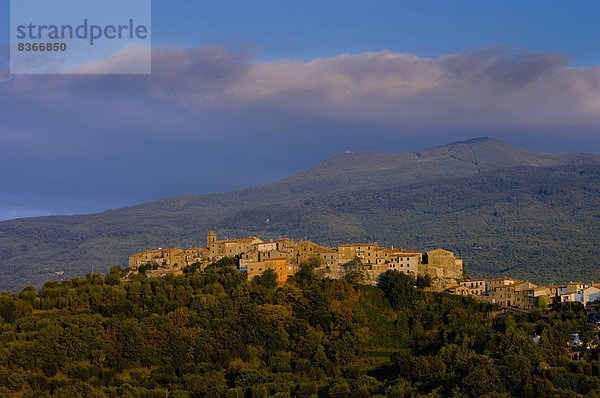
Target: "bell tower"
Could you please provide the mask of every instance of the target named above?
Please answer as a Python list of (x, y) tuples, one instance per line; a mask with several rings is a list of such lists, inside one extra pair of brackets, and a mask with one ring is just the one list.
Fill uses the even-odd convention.
[(208, 249), (212, 249), (212, 247), (217, 240), (217, 236), (215, 232), (212, 230), (208, 233), (207, 238), (207, 247)]

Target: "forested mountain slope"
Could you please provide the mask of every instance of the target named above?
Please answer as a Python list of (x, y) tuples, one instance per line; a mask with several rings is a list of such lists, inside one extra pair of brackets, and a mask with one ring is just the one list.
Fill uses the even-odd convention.
[(216, 229), (220, 236), (239, 237), (257, 234), (263, 238), (309, 238), (321, 244), (335, 244), (357, 240), (376, 240), (382, 244), (418, 249), (442, 247), (458, 251), (464, 258), (467, 269), (473, 276), (494, 275), (509, 269), (511, 274), (539, 280), (548, 277), (562, 278), (591, 277), (598, 275), (594, 261), (596, 247), (593, 238), (597, 233), (597, 173), (600, 157), (586, 154), (546, 154), (516, 148), (494, 139), (475, 139), (411, 153), (348, 153), (329, 159), (310, 169), (275, 183), (234, 192), (171, 197), (152, 202), (90, 215), (41, 217), (0, 222), (0, 289), (17, 289), (55, 278), (58, 271), (66, 277), (83, 275), (92, 269), (103, 273), (115, 264), (125, 265), (129, 254), (149, 248), (173, 246), (183, 247), (204, 245), (208, 229)]

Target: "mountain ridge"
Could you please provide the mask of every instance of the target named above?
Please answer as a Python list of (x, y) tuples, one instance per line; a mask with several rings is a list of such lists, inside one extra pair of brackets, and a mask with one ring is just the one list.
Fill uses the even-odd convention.
[[(152, 247), (203, 245), (207, 229), (217, 228), (231, 237), (256, 233), (265, 238), (278, 237), (290, 233), (292, 238), (316, 236), (325, 224), (333, 242), (344, 237), (359, 236), (367, 229), (369, 217), (364, 217), (363, 212), (377, 214), (381, 207), (376, 198), (357, 213), (341, 217), (329, 206), (314, 205), (336, 197), (342, 204), (348, 197), (359, 200), (358, 192), (393, 190), (401, 188), (412, 190), (420, 184), (430, 185), (428, 192), (435, 192), (436, 186), (454, 183), (465, 178), (492, 178), (486, 174), (516, 167), (542, 168), (571, 165), (600, 165), (600, 156), (588, 154), (549, 154), (521, 149), (491, 138), (479, 138), (408, 153), (362, 152), (343, 154), (328, 159), (304, 171), (270, 184), (240, 190), (202, 195), (181, 195), (89, 215), (57, 216), (0, 221), (0, 289), (18, 289), (29, 284), (38, 284), (56, 277), (57, 272), (65, 272), (65, 277), (85, 274), (93, 268), (102, 273), (115, 264), (126, 265), (127, 255)], [(309, 210), (310, 216), (305, 214), (290, 222), (298, 224), (295, 228), (267, 228), (259, 216), (264, 208), (290, 209), (300, 203)], [(249, 217), (256, 224), (254, 228), (236, 226), (234, 220)], [(406, 238), (399, 231), (388, 230), (390, 241)], [(547, 179), (544, 174), (527, 171), (538, 179)], [(439, 204), (433, 202), (427, 204), (433, 212)], [(457, 215), (442, 215), (448, 219)], [(448, 241), (441, 239), (439, 246)]]

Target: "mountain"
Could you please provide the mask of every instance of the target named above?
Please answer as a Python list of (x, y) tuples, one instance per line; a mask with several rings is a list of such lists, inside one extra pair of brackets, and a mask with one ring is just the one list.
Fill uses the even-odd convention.
[(275, 233), (290, 236), (304, 236), (316, 241), (335, 245), (344, 242), (376, 241), (383, 245), (422, 250), (441, 247), (457, 252), (464, 258), (468, 274), (475, 277), (492, 276), (510, 276), (528, 279), (535, 282), (546, 282), (574, 280), (599, 280), (600, 243), (596, 238), (600, 233), (600, 165), (575, 165), (550, 167), (517, 167), (482, 173), (478, 175), (428, 181), (404, 186), (396, 186), (379, 190), (369, 189), (340, 194), (325, 194), (312, 199), (263, 206), (247, 211), (242, 211), (225, 217), (219, 225), (226, 230), (238, 229), (249, 233), (260, 231), (268, 235)]
[(476, 138), (417, 152), (403, 153), (349, 153), (329, 159), (306, 171), (283, 180), (277, 185), (288, 184), (304, 188), (338, 189), (342, 190), (380, 186), (382, 178), (391, 184), (402, 185), (430, 179), (455, 177), (518, 166), (553, 166), (571, 164), (597, 164), (600, 158), (596, 155), (578, 154), (553, 154), (530, 151), (512, 146), (495, 139), (487, 138)]
[(351, 241), (375, 240), (383, 244), (423, 250), (439, 246), (454, 250), (464, 257), (467, 270), (472, 276), (492, 276), (509, 273), (514, 276), (540, 280), (600, 277), (600, 268), (595, 263), (597, 248), (590, 238), (597, 236), (600, 183), (600, 156), (585, 154), (553, 154), (528, 151), (490, 138), (478, 138), (411, 153), (348, 153), (329, 159), (310, 169), (275, 183), (232, 192), (171, 197), (152, 202), (90, 215), (40, 217), (0, 222), (0, 289), (18, 290), (25, 286), (56, 278), (59, 272), (64, 278), (91, 272), (106, 272), (113, 265), (126, 265), (128, 255), (148, 248), (174, 246), (186, 247), (204, 245), (207, 231), (214, 228), (222, 236), (233, 237), (259, 235), (264, 239), (281, 237), (306, 238), (328, 245)]

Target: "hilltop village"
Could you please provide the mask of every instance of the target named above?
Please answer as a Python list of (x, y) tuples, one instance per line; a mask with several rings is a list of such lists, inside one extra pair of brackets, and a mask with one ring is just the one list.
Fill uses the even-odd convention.
[(193, 264), (200, 264), (202, 268), (225, 257), (237, 257), (239, 271), (246, 271), (249, 280), (269, 269), (275, 270), (280, 285), (284, 284), (289, 276), (294, 275), (302, 262), (317, 258), (319, 265), (317, 271), (332, 278), (342, 278), (350, 268), (361, 271), (367, 283), (376, 283), (379, 275), (388, 270), (397, 270), (413, 276), (429, 277), (435, 290), (441, 290), (457, 284), (463, 277), (463, 264), (461, 259), (455, 257), (454, 253), (441, 249), (435, 249), (425, 253), (414, 251), (383, 247), (375, 243), (356, 243), (339, 245), (337, 248), (322, 246), (310, 241), (295, 241), (291, 239), (282, 239), (266, 242), (256, 237), (241, 239), (218, 240), (215, 232), (211, 230), (207, 236), (207, 246), (186, 249), (172, 248), (160, 248), (156, 250), (149, 250), (129, 256), (129, 273), (135, 273), (143, 266), (147, 277), (183, 274), (184, 268)]
[(134, 254), (129, 257), (129, 273), (133, 274), (142, 269), (148, 277), (182, 274), (185, 267), (197, 264), (203, 269), (210, 264), (227, 257), (237, 257), (239, 272), (246, 272), (249, 281), (269, 268), (276, 272), (279, 285), (283, 285), (289, 277), (297, 272), (299, 264), (316, 258), (319, 265), (315, 271), (333, 278), (341, 278), (350, 270), (361, 271), (367, 283), (375, 284), (382, 273), (388, 270), (396, 270), (415, 277), (424, 277), (430, 280), (431, 288), (438, 291), (446, 290), (454, 294), (473, 297), (482, 301), (525, 310), (546, 306), (553, 302), (578, 302), (584, 304), (600, 299), (600, 285), (572, 282), (566, 284), (538, 286), (530, 282), (507, 277), (491, 279), (467, 279), (463, 273), (463, 261), (448, 250), (436, 249), (423, 253), (416, 251), (382, 247), (375, 242), (342, 244), (336, 248), (319, 245), (310, 241), (295, 241), (291, 239), (281, 239), (266, 242), (257, 237), (219, 240), (215, 232), (211, 230), (207, 236), (206, 247), (197, 247), (185, 249), (175, 248), (161, 248)]

